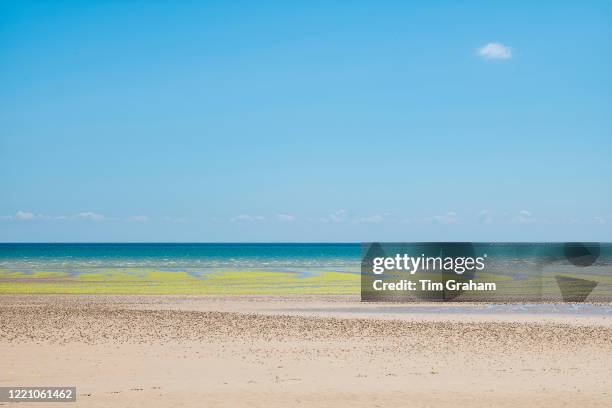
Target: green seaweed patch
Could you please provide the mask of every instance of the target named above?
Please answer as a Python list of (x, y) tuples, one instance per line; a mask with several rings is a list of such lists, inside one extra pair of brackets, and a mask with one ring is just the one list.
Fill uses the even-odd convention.
[(358, 274), (325, 271), (309, 274), (249, 270), (241, 271), (214, 271), (198, 276), (185, 272), (169, 272), (145, 269), (88, 271), (77, 274), (70, 274), (60, 271), (38, 271), (31, 273), (16, 272), (0, 268), (0, 293), (7, 294), (211, 294), (359, 294), (360, 279)]

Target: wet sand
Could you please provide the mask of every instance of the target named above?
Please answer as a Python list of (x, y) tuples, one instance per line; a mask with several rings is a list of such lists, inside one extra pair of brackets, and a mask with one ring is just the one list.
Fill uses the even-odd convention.
[[(5, 295), (0, 297), (0, 386), (77, 386), (77, 403), (70, 406), (284, 407), (290, 406), (417, 407), (612, 406), (612, 332), (611, 305), (500, 305), (432, 304), (414, 305), (362, 304), (353, 296), (228, 296), (224, 297)], [(44, 403), (20, 404), (41, 407)]]

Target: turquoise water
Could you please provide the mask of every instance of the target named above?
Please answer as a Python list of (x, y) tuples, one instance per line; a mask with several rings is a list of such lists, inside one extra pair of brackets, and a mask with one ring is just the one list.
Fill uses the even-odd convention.
[(225, 269), (238, 270), (286, 270), (291, 271), (328, 270), (354, 272), (359, 272), (361, 248), (359, 243), (336, 244), (316, 243), (317, 244), (259, 243), (160, 243), (127, 244), (123, 243), (69, 244), (60, 243), (56, 244), (0, 244), (0, 268), (25, 272), (40, 270), (75, 272), (85, 272), (91, 269), (104, 268), (144, 268), (164, 271)]
[[(101, 268), (117, 269), (132, 268), (142, 268), (165, 271), (205, 272), (209, 270), (259, 270), (304, 272), (322, 270), (359, 273), (362, 252), (361, 243), (79, 243), (30, 243), (16, 244), (1, 243), (0, 248), (0, 268), (22, 272), (41, 271), (63, 271), (71, 273), (78, 273)], [(560, 270), (571, 266), (562, 254), (563, 244), (527, 244), (498, 243), (494, 244), (474, 244), (477, 253), (489, 253), (488, 267), (494, 269), (514, 272), (540, 270), (553, 266)], [(580, 269), (594, 273), (608, 273), (612, 260), (612, 244), (601, 244), (601, 253), (595, 265)], [(409, 248), (411, 253), (420, 253), (422, 244), (401, 244), (403, 249)]]

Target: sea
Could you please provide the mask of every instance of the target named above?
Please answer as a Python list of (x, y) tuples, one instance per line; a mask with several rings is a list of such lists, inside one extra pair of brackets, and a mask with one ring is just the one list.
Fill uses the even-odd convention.
[[(341, 272), (360, 275), (363, 248), (361, 243), (0, 243), (0, 271), (27, 274), (39, 272), (62, 272), (74, 276), (102, 271), (124, 271), (129, 273), (140, 270), (163, 272), (185, 272), (197, 278), (216, 271), (271, 271), (296, 273), (297, 277), (326, 272)], [(593, 293), (599, 301), (612, 302), (612, 243), (597, 244), (597, 256), (592, 256), (591, 263), (584, 265), (572, 263), (563, 251), (564, 244), (501, 244), (475, 244), (477, 252), (488, 251), (487, 270), (490, 276), (513, 280), (519, 293), (527, 292), (524, 285), (541, 284), (543, 294), (547, 289), (557, 293), (558, 276), (578, 282), (592, 282), (596, 287)], [(551, 275), (545, 284), (532, 278)], [(429, 244), (413, 244), (420, 250)]]
[(218, 270), (257, 270), (305, 272), (311, 270), (321, 270), (358, 273), (360, 268), (361, 247), (359, 243), (0, 243), (0, 268), (23, 273), (39, 271), (59, 271), (71, 273), (84, 273), (101, 269), (115, 269), (138, 268), (171, 272), (175, 271), (202, 272)]

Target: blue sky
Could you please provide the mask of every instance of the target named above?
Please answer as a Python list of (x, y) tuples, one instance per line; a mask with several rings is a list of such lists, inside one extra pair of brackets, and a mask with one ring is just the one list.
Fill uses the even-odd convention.
[(166, 4), (145, 2), (23, 2), (0, 2), (0, 241), (369, 241), (478, 240), (482, 241), (581, 240), (612, 241), (612, 3), (606, 2), (394, 2), (195, 2)]

